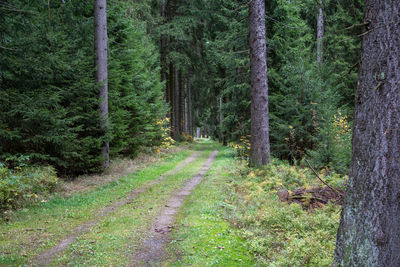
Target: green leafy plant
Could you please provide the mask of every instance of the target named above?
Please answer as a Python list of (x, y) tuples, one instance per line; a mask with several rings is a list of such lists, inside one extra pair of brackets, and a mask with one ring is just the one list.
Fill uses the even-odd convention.
[(28, 201), (32, 202), (37, 201), (48, 195), (57, 185), (58, 179), (54, 168), (49, 166), (45, 167), (20, 166), (14, 169), (10, 169), (1, 164), (0, 167), (0, 209), (4, 210), (21, 206), (24, 202)]
[[(300, 187), (309, 187), (319, 185), (319, 181), (309, 169), (292, 166), (285, 162), (274, 159), (270, 165), (260, 169), (249, 169), (243, 165), (231, 171), (230, 195), (225, 201), (226, 216), (232, 224), (239, 229), (248, 249), (255, 255), (259, 263), (264, 266), (327, 266), (333, 261), (333, 253), (335, 246), (336, 232), (339, 222), (340, 212), (340, 206), (330, 202), (311, 213), (307, 211), (300, 205), (295, 203), (290, 205), (279, 200), (276, 192), (283, 189), (290, 191)], [(332, 172), (328, 175), (322, 177), (336, 185), (339, 181), (343, 181), (347, 178)], [(303, 201), (311, 201), (312, 195), (306, 194)], [(321, 174), (326, 174), (326, 169)], [(243, 170), (247, 168), (247, 173)], [(242, 164), (237, 161), (236, 164)]]

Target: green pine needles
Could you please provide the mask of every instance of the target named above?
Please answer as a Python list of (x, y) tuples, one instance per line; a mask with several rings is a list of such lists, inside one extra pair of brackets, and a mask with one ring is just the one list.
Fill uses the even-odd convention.
[(19, 0), (12, 3), (20, 10), (27, 10), (31, 12), (10, 12), (0, 6), (1, 27), (0, 36), (0, 44), (9, 46), (12, 50), (1, 49), (0, 59), (0, 161), (12, 156), (24, 155), (29, 156), (31, 163), (50, 164), (56, 167), (61, 174), (72, 174), (94, 172), (102, 170), (101, 146), (104, 140), (109, 140), (111, 145), (111, 154), (115, 156), (122, 153), (128, 156), (135, 156), (143, 146), (156, 145), (161, 142), (162, 131), (156, 122), (161, 119), (166, 110), (162, 98), (162, 87), (159, 76), (158, 51), (147, 34), (145, 18), (138, 16), (142, 10), (149, 10), (149, 2), (133, 3), (110, 1), (108, 11), (110, 46), (109, 74), (110, 124), (108, 129), (101, 131), (98, 104), (98, 86), (94, 83), (93, 3), (89, 1), (52, 1), (49, 7), (43, 3)]

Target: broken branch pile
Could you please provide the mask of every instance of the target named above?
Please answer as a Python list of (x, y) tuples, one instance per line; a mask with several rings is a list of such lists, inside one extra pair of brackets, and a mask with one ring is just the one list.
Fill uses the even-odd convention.
[(325, 206), (329, 201), (331, 201), (338, 205), (342, 205), (344, 193), (341, 189), (332, 190), (330, 187), (327, 186), (323, 187), (313, 187), (308, 189), (303, 187), (299, 188), (292, 192), (285, 190), (276, 192), (281, 202), (286, 202), (289, 204), (294, 203), (298, 203), (303, 206), (306, 210), (312, 211), (316, 208), (321, 208)]

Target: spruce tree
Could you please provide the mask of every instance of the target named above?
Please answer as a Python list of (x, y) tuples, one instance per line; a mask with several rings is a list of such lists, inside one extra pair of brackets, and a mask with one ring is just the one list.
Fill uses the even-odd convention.
[(364, 32), (363, 37), (362, 59), (358, 86), (355, 99), (356, 103), (354, 119), (353, 150), (349, 180), (338, 232), (335, 255), (335, 264), (339, 266), (400, 266), (400, 261), (400, 204), (399, 200), (400, 188), (398, 181), (400, 174), (399, 156), (400, 152), (399, 138), (400, 120), (400, 74), (399, 70), (400, 46), (400, 29), (396, 23), (400, 15), (400, 7), (397, 1), (389, 0), (384, 1), (368, 0), (366, 6), (364, 22), (368, 24), (369, 31)]
[(256, 166), (265, 165), (270, 163), (269, 125), (268, 93), (267, 64), (265, 21), (265, 5), (263, 0), (252, 0), (249, 5), (250, 48), (251, 84), (251, 145), (250, 158), (251, 164)]

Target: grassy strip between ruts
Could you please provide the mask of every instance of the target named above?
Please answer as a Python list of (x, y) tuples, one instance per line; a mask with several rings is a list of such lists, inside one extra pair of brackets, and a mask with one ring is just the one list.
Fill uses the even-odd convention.
[(170, 252), (173, 258), (168, 262), (164, 263), (165, 266), (249, 266), (257, 264), (249, 253), (248, 253), (243, 241), (237, 234), (237, 230), (231, 227), (224, 218), (224, 200), (228, 191), (226, 185), (230, 171), (234, 167), (234, 163), (232, 151), (228, 148), (222, 147), (216, 145), (220, 152), (215, 162), (207, 174), (202, 182), (185, 201), (177, 217), (176, 227), (171, 244)]
[[(149, 167), (125, 176), (118, 180), (82, 194), (75, 195), (69, 198), (63, 198), (57, 197), (45, 203), (42, 203), (16, 211), (10, 221), (0, 223), (0, 265), (20, 265), (29, 261), (29, 259), (54, 245), (63, 237), (72, 233), (74, 228), (84, 222), (90, 219), (96, 211), (110, 204), (111, 202), (124, 197), (132, 190), (142, 187), (148, 182), (157, 178), (162, 174), (172, 169), (182, 160), (194, 151), (188, 150), (174, 154), (168, 155), (161, 161)], [(195, 147), (199, 148), (199, 144)]]
[(197, 174), (212, 150), (206, 148), (197, 160), (189, 165), (178, 173), (169, 177), (160, 184), (156, 185), (146, 192), (140, 195), (131, 203), (121, 208), (110, 216), (101, 220), (98, 225), (89, 232), (79, 238), (66, 252), (66, 253), (53, 262), (52, 266), (76, 265), (95, 266), (124, 266), (129, 264), (130, 254), (140, 247), (148, 229), (174, 191), (182, 186), (186, 180)]

